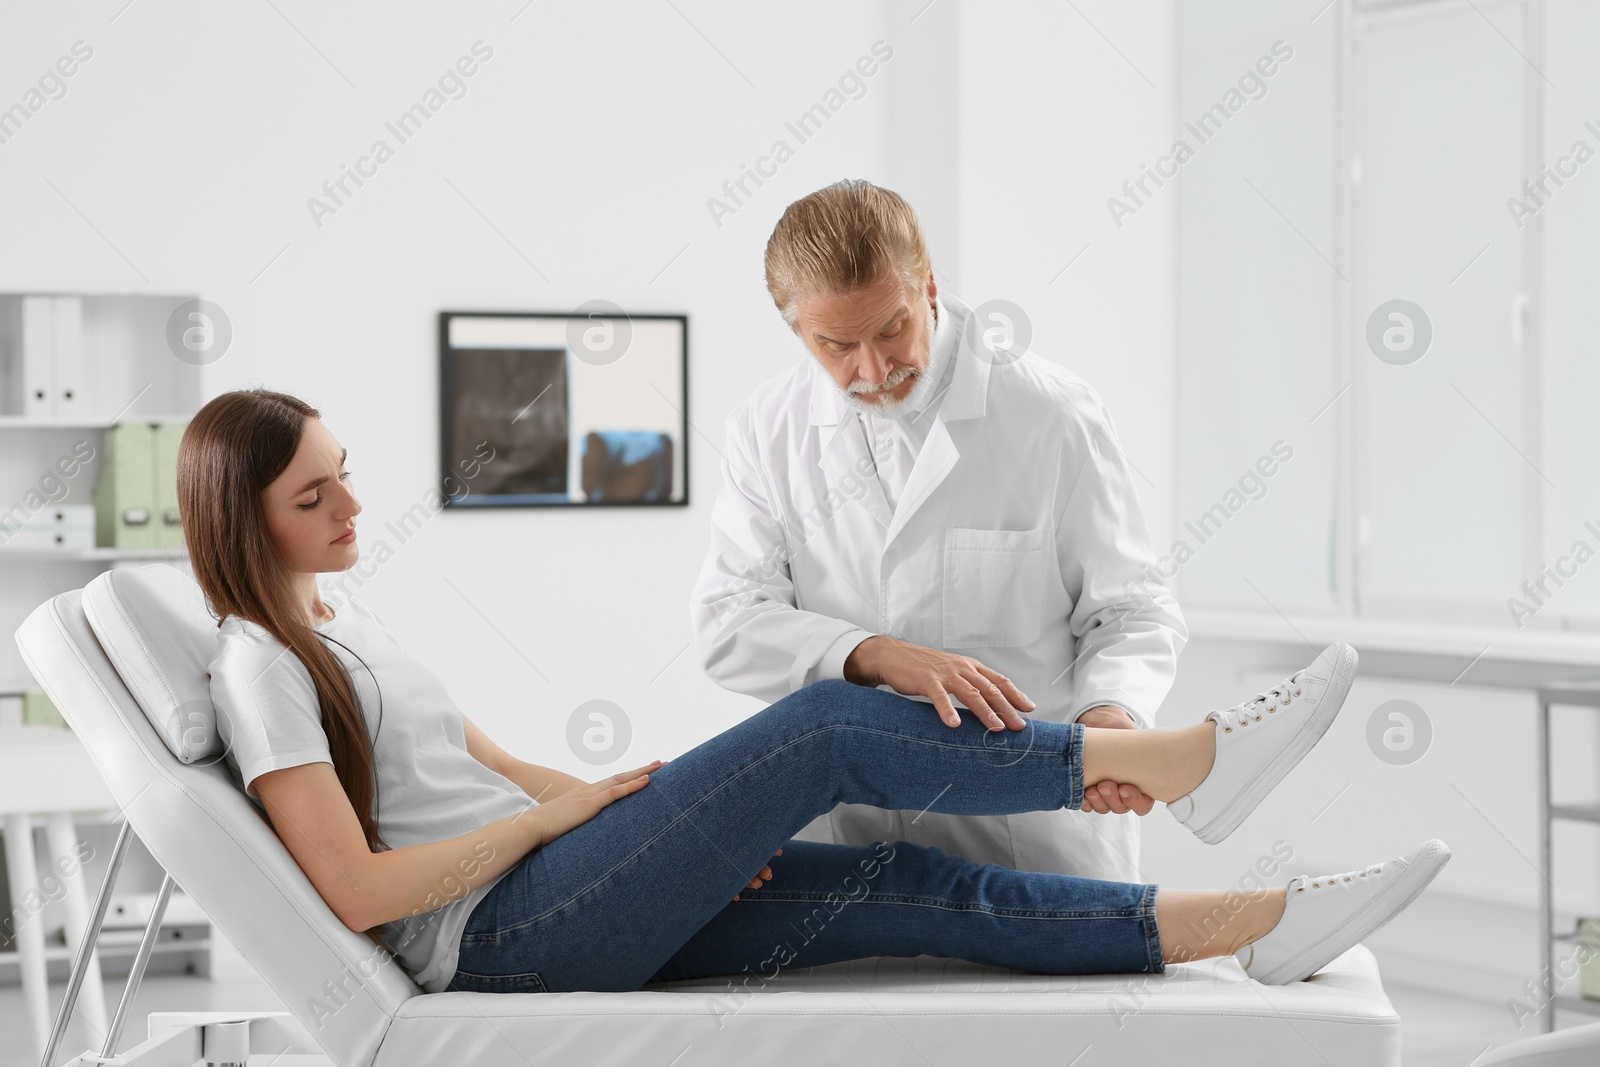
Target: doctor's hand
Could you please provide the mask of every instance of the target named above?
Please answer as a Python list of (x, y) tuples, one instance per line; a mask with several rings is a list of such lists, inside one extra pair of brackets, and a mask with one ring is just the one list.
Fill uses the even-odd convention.
[(844, 678), (856, 684), (873, 687), (886, 684), (903, 696), (924, 696), (930, 699), (943, 722), (952, 727), (960, 726), (960, 716), (951, 697), (959, 698), (972, 714), (992, 730), (1007, 728), (1020, 732), (1026, 725), (1019, 711), (1033, 711), (1036, 705), (1003, 675), (972, 658), (931, 649), (883, 635), (875, 635), (859, 643), (845, 661)]
[[(1135, 786), (1106, 780), (1085, 786), (1082, 810), (1087, 812), (1124, 814), (1131, 811), (1140, 816), (1149, 814), (1155, 801)], [(1090, 728), (1137, 729), (1137, 724), (1129, 713), (1113, 705), (1101, 705), (1083, 712), (1076, 721)]]
[(1082, 712), (1076, 721), (1087, 727), (1104, 728), (1137, 729), (1137, 724), (1126, 710), (1113, 705), (1101, 705)]

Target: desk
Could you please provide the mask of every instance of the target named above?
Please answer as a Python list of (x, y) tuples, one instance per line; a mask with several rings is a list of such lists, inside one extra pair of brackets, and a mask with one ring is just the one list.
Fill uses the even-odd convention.
[[(69, 730), (38, 726), (9, 726), (0, 730), (0, 817), (3, 821), (7, 870), (24, 997), (36, 1039), (38, 1056), (43, 1056), (52, 1024), (39, 900), (46, 896), (35, 880), (39, 867), (32, 836), (33, 816), (42, 815), (47, 833), (45, 863), (67, 873), (61, 879), (64, 888), (65, 926), (69, 951), (74, 953), (90, 918), (84, 873), (75, 846), (73, 811), (116, 809), (116, 804), (81, 744)], [(108, 1025), (98, 952), (92, 956), (79, 1004), (89, 1027), (103, 1035)]]
[[(1600, 824), (1600, 805), (1554, 805), (1552, 799), (1551, 751), (1551, 708), (1557, 705), (1577, 706), (1600, 710), (1600, 678), (1551, 683), (1536, 690), (1539, 703), (1537, 726), (1542, 788), (1540, 792), (1540, 854), (1542, 868), (1547, 874), (1553, 870), (1552, 823), (1558, 819)], [(1553, 886), (1546, 877), (1540, 893), (1540, 914), (1543, 954), (1542, 975), (1557, 980), (1560, 976), (1553, 946), (1559, 941), (1574, 945), (1571, 959), (1579, 958), (1580, 931), (1558, 933), (1554, 927)], [(1600, 1002), (1571, 996), (1554, 995), (1541, 1006), (1541, 1019), (1546, 1033), (1553, 1029), (1554, 1009), (1559, 1007), (1600, 1015)]]
[[(1183, 610), (1193, 639), (1260, 646), (1257, 665), (1296, 670), (1331, 642), (1346, 641), (1359, 650), (1361, 675), (1429, 682), (1525, 690), (1531, 695), (1540, 685), (1600, 675), (1600, 633), (1518, 630), (1312, 616), (1197, 608)], [(1266, 652), (1271, 662), (1258, 663), (1261, 650)]]
[[(1539, 799), (1540, 871), (1547, 875), (1551, 867), (1551, 818), (1600, 823), (1600, 805), (1552, 805), (1551, 800), (1550, 751), (1550, 708), (1557, 704), (1600, 707), (1600, 634), (1562, 631), (1495, 629), (1308, 616), (1286, 618), (1273, 613), (1197, 609), (1185, 611), (1193, 641), (1223, 646), (1236, 662), (1233, 646), (1246, 646), (1252, 666), (1293, 672), (1306, 662), (1308, 654), (1336, 641), (1347, 641), (1359, 650), (1361, 675), (1420, 682), (1526, 691), (1537, 706), (1536, 785)], [(1539, 908), (1543, 977), (1555, 975), (1555, 942), (1577, 943), (1576, 933), (1554, 931), (1551, 886), (1546, 876), (1540, 889)], [(1555, 1007), (1600, 1015), (1600, 1002), (1559, 995), (1539, 1003), (1541, 1024), (1546, 1032), (1553, 1028)]]

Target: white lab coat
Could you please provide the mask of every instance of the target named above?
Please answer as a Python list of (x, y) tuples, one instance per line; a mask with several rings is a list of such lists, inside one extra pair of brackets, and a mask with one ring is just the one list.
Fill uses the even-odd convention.
[[(1011, 678), (1037, 704), (1034, 716), (1068, 722), (1096, 704), (1117, 704), (1148, 728), (1172, 681), (1187, 631), (1176, 602), (1158, 579), (1131, 470), (1097, 393), (1077, 375), (1031, 353), (1006, 364), (979, 358), (968, 344), (954, 344), (954, 376), (893, 512), (883, 497), (857, 417), (809, 352), (795, 368), (759, 387), (726, 421), (722, 489), (714, 506), (710, 548), (690, 602), (696, 648), (707, 675), (731, 690), (773, 701), (822, 678), (843, 678), (843, 661), (861, 640), (881, 632), (921, 645), (972, 656)], [(1137, 818), (1064, 810), (996, 816), (959, 816), (843, 805), (806, 827), (801, 838), (864, 845), (880, 839), (913, 841), (980, 863), (1122, 881), (1139, 881)], [(960, 338), (972, 311), (941, 295), (938, 314)]]

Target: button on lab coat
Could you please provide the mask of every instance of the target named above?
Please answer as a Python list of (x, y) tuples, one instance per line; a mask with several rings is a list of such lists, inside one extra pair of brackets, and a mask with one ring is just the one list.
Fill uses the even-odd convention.
[[(887, 504), (856, 415), (810, 353), (793, 369), (762, 386), (726, 420), (722, 487), (714, 507), (710, 547), (690, 602), (695, 643), (704, 670), (724, 687), (772, 702), (822, 678), (842, 678), (844, 661), (859, 642), (877, 633), (975, 658), (1012, 679), (1037, 705), (1031, 715), (1065, 723), (1097, 704), (1116, 704), (1147, 728), (1171, 684), (1187, 630), (1174, 598), (1158, 580), (1131, 469), (1097, 393), (1077, 375), (1030, 352), (1010, 363), (981, 358), (975, 350), (981, 329), (963, 304), (942, 296), (937, 306), (955, 361), (953, 375), (895, 508)], [(993, 816), (965, 816), (842, 805), (797, 836), (849, 844), (908, 839), (980, 863), (1122, 881), (1139, 881), (1137, 817), (1062, 810)]]

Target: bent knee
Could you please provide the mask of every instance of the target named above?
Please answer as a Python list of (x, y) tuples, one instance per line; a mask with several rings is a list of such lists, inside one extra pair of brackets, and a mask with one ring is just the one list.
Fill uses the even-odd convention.
[(801, 691), (816, 699), (834, 703), (847, 703), (865, 688), (843, 679), (834, 679), (830, 678), (817, 681), (805, 687)]
[(813, 724), (834, 724), (847, 725), (877, 721), (883, 714), (885, 699), (901, 699), (895, 695), (840, 679), (824, 679), (804, 687), (794, 695), (803, 706), (808, 721)]
[(863, 687), (841, 679), (824, 679), (802, 687), (771, 705), (769, 710), (791, 712), (808, 720), (847, 712), (860, 702), (860, 694), (867, 691)]
[(827, 728), (834, 727), (842, 728), (879, 721), (884, 713), (880, 703), (884, 697), (893, 695), (840, 679), (824, 679), (801, 688), (769, 706), (760, 714), (783, 723), (782, 730), (797, 735), (830, 735), (839, 732)]

